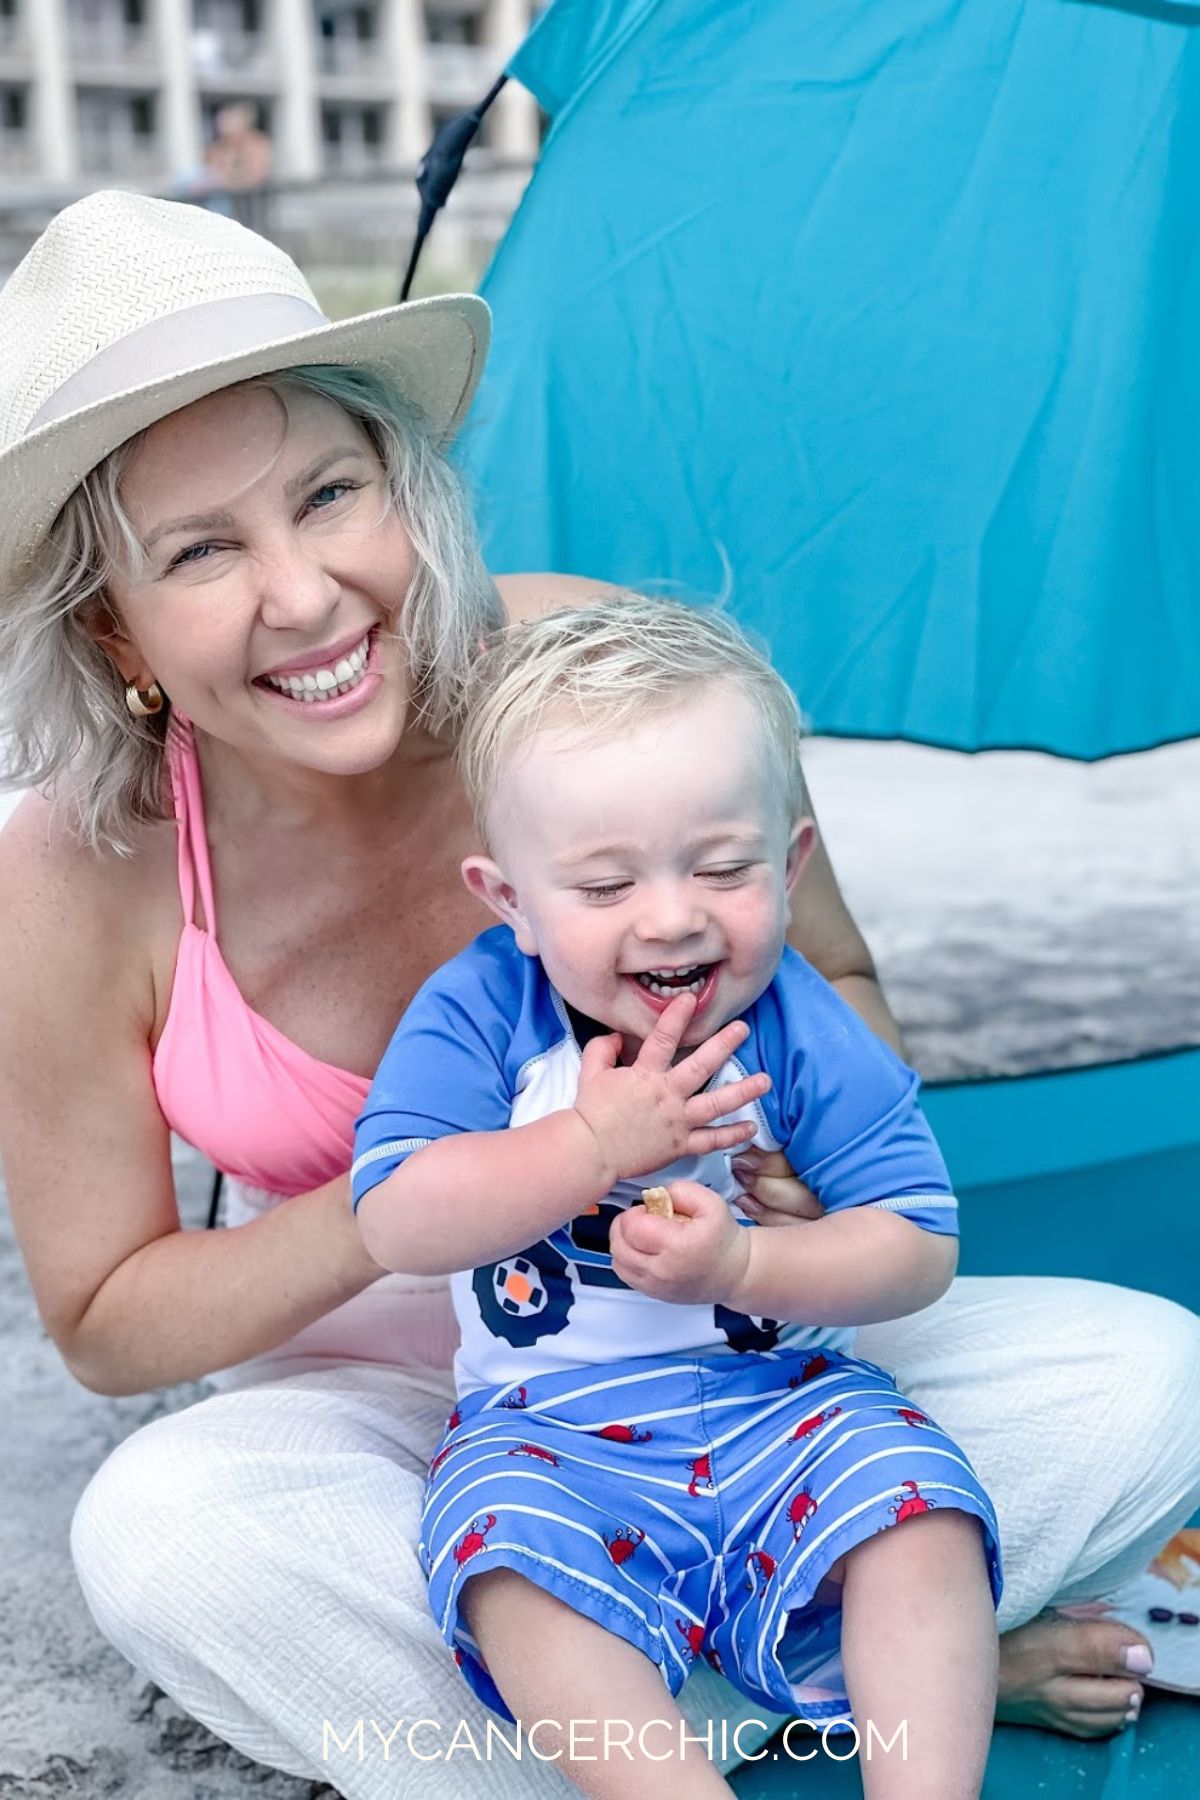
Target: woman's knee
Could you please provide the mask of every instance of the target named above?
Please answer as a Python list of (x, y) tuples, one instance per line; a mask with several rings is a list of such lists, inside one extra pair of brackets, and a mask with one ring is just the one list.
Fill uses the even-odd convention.
[[(144, 1426), (116, 1449), (93, 1477), (78, 1503), (71, 1529), (71, 1551), (82, 1589), (100, 1629), (133, 1661), (148, 1666), (150, 1644), (183, 1641), (200, 1616), (236, 1633), (274, 1606), (282, 1616), (308, 1603), (366, 1516), (385, 1519), (396, 1589), (408, 1579), (415, 1596), (424, 1590), (415, 1548), (419, 1533), (420, 1479), (343, 1426), (331, 1444), (301, 1435), (287, 1405), (262, 1411), (258, 1391), (218, 1397)], [(398, 1555), (407, 1542), (412, 1556)]]
[(189, 1586), (194, 1573), (214, 1552), (201, 1521), (212, 1506), (219, 1513), (221, 1471), (200, 1455), (188, 1456), (176, 1416), (172, 1415), (145, 1426), (116, 1448), (91, 1479), (77, 1505), (71, 1527), (71, 1553), (84, 1595), (101, 1631), (135, 1661), (133, 1640), (168, 1624), (172, 1614), (171, 1594), (183, 1583)]
[(71, 1528), (71, 1552), (83, 1591), (101, 1629), (134, 1659), (128, 1641), (166, 1634), (184, 1617), (183, 1599), (220, 1593), (225, 1603), (236, 1607), (240, 1567), (250, 1549), (244, 1538), (247, 1511), (257, 1490), (259, 1504), (269, 1505), (272, 1484), (269, 1452), (255, 1465), (237, 1429), (226, 1439), (203, 1416), (213, 1401), (152, 1421), (118, 1446), (96, 1472), (78, 1502)]
[(1117, 1288), (1110, 1291), (1119, 1299), (1121, 1314), (1115, 1328), (1128, 1339), (1131, 1371), (1137, 1378), (1144, 1369), (1153, 1385), (1153, 1397), (1156, 1402), (1164, 1401), (1194, 1420), (1200, 1401), (1200, 1316), (1173, 1301), (1144, 1292)]

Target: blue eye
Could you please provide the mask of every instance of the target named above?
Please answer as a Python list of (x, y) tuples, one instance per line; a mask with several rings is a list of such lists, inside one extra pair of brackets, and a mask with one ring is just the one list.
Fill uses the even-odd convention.
[[(306, 504), (311, 508), (322, 511), (341, 498), (345, 493), (355, 491), (360, 484), (347, 480), (340, 480), (324, 484), (310, 495)], [(321, 496), (333, 495), (333, 499), (321, 501)]]
[(187, 564), (207, 559), (202, 553), (215, 548), (208, 541), (188, 546), (177, 554), (168, 565), (168, 571)]

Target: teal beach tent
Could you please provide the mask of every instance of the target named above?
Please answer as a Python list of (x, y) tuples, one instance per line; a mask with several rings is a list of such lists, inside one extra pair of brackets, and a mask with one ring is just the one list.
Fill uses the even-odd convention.
[(722, 594), (766, 635), (819, 732), (916, 740), (968, 750), (1024, 746), (1088, 760), (1200, 733), (1200, 460), (1194, 452), (1200, 405), (1200, 32), (1200, 6), (1111, 6), (1092, 0), (902, 0), (885, 7), (842, 1), (556, 0), (511, 64), (552, 120), (536, 175), (485, 280), (497, 332), (466, 452), (498, 565), (575, 570), (637, 583), (667, 575), (698, 596)]
[[(549, 118), (543, 156), (483, 286), (495, 314), (495, 347), (461, 449), (496, 570), (557, 569), (727, 602), (767, 643), (820, 733), (912, 740), (967, 751), (1023, 747), (1089, 761), (1200, 735), (1200, 0), (554, 0), (510, 65)], [(1200, 1305), (1200, 1047), (1168, 1044), (1163, 1055), (1072, 1072), (955, 1084), (926, 1093), (963, 1205), (966, 1272), (1062, 1273), (1122, 1281)], [(1051, 1739), (1001, 1731), (986, 1792), (991, 1798), (1027, 1791), (1034, 1773), (1023, 1762), (1031, 1736), (1053, 1793), (1116, 1799), (1189, 1791), (1200, 1754), (1200, 1711), (1158, 1701), (1137, 1731), (1108, 1746), (1056, 1745)], [(742, 1792), (794, 1792), (762, 1765)], [(816, 1795), (851, 1792), (830, 1770), (803, 1782)]]

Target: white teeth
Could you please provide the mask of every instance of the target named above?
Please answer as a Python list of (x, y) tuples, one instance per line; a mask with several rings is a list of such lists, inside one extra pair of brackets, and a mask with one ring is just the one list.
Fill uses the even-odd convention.
[(268, 686), (288, 697), (306, 702), (319, 702), (350, 690), (361, 680), (367, 664), (370, 646), (369, 637), (364, 639), (356, 649), (333, 666), (291, 675), (262, 677)]
[(698, 995), (708, 978), (708, 969), (706, 965), (694, 965), (700, 972), (690, 981), (681, 984), (678, 980), (668, 984), (655, 978), (662, 974), (673, 974), (677, 976), (688, 971), (649, 971), (639, 973), (637, 977), (640, 984), (658, 997), (672, 997), (684, 992), (690, 992), (694, 995)]

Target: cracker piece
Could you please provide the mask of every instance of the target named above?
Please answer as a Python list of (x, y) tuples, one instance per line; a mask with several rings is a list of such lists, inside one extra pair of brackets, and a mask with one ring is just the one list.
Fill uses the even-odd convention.
[(649, 1213), (654, 1216), (668, 1218), (674, 1216), (674, 1209), (669, 1191), (665, 1187), (657, 1186), (642, 1190), (642, 1202)]

